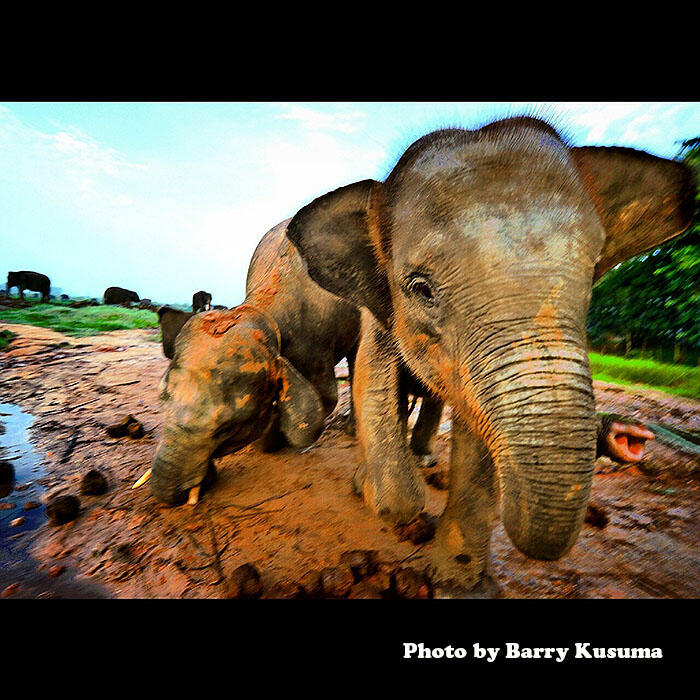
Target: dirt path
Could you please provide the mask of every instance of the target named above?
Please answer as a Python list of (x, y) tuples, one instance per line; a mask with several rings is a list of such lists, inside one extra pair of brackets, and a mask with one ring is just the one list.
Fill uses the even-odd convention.
[[(396, 532), (376, 519), (351, 492), (351, 477), (357, 464), (356, 441), (343, 433), (338, 419), (348, 406), (348, 387), (343, 384), (340, 404), (320, 440), (310, 450), (261, 454), (253, 446), (217, 461), (219, 482), (196, 507), (166, 508), (155, 503), (147, 488), (131, 490), (132, 483), (149, 467), (160, 433), (157, 387), (168, 363), (156, 341), (158, 331), (120, 331), (78, 339), (36, 327), (2, 324), (19, 336), (0, 357), (0, 402), (16, 404), (36, 417), (31, 430), (34, 449), (45, 456), (42, 499), (61, 493), (79, 495), (79, 480), (86, 471), (97, 467), (108, 477), (109, 489), (104, 496), (81, 496), (81, 514), (73, 523), (56, 528), (46, 523), (28, 535), (37, 570), (60, 564), (81, 579), (101, 586), (107, 595), (119, 597), (221, 597), (228, 574), (243, 562), (257, 565), (266, 588), (285, 579), (299, 581), (308, 571), (336, 565), (342, 553), (354, 549), (377, 549), (380, 560), (424, 568), (431, 543), (419, 545), (399, 540)], [(609, 519), (603, 529), (587, 523), (571, 553), (556, 563), (527, 560), (513, 546), (499, 523), (492, 538), (491, 567), (506, 597), (700, 597), (700, 481), (691, 472), (689, 459), (660, 444), (653, 445), (641, 469), (619, 469), (606, 460), (599, 460), (591, 500)], [(600, 408), (690, 429), (700, 429), (700, 404), (654, 392), (642, 392), (596, 383), (596, 397)], [(143, 439), (109, 438), (104, 428), (130, 413), (137, 417), (147, 430)], [(438, 472), (447, 469), (449, 417), (445, 415), (438, 443)], [(427, 509), (437, 516), (444, 505), (446, 492), (428, 485)], [(0, 502), (10, 502), (18, 496), (14, 491)]]

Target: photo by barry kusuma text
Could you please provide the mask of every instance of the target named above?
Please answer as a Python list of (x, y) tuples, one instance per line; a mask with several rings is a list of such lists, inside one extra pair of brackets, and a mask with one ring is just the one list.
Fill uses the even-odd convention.
[(663, 650), (659, 647), (609, 647), (595, 646), (589, 642), (576, 642), (573, 646), (537, 647), (524, 646), (516, 642), (508, 642), (496, 647), (483, 646), (477, 642), (470, 646), (458, 646), (452, 645), (431, 647), (419, 642), (402, 642), (402, 658), (408, 660), (420, 660), (449, 659), (491, 663), (503, 660), (550, 660), (557, 663), (574, 660), (625, 659), (633, 660), (642, 659), (663, 659)]

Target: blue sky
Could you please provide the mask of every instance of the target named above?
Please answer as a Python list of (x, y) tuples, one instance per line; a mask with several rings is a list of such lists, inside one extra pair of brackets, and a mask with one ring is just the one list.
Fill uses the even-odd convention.
[(50, 275), (53, 285), (70, 294), (100, 297), (107, 286), (117, 285), (136, 290), (140, 295), (162, 303), (190, 303), (193, 292), (203, 288), (214, 295), (213, 302), (230, 306), (243, 301), (246, 272), (253, 249), (266, 231), (320, 194), (364, 178), (383, 179), (406, 147), (422, 134), (443, 126), (475, 127), (494, 118), (534, 109), (547, 117), (576, 145), (623, 145), (671, 158), (677, 153), (680, 140), (700, 136), (700, 102), (512, 103), (389, 102), (139, 103), (97, 102), (75, 103), (11, 102), (0, 104), (0, 278), (10, 269), (31, 269)]

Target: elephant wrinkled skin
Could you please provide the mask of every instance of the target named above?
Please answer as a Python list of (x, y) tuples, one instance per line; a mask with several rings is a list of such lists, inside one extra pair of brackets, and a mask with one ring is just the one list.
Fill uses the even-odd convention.
[[(408, 148), (384, 182), (367, 180), (343, 187), (316, 199), (293, 216), (287, 234), (307, 263), (310, 276), (325, 289), (363, 308), (353, 394), (362, 459), (354, 484), (370, 508), (392, 523), (408, 523), (424, 507), (424, 485), (406, 444), (407, 385), (454, 407), (448, 503), (438, 525), (432, 557), (436, 582), (469, 590), (483, 581), (495, 508), (500, 494), (503, 524), (516, 547), (530, 557), (555, 560), (570, 551), (582, 526), (592, 481), (598, 432), (584, 330), (592, 285), (609, 268), (682, 232), (691, 223), (695, 192), (685, 165), (625, 148), (568, 147), (549, 124), (527, 116), (500, 120), (473, 131), (450, 129), (427, 134)], [(629, 456), (633, 459), (645, 437), (629, 434)], [(618, 422), (618, 444), (626, 440)]]

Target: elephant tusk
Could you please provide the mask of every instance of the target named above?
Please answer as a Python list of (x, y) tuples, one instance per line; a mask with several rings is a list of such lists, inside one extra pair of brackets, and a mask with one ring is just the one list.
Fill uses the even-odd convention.
[(138, 487), (147, 482), (150, 478), (153, 470), (149, 468), (136, 482), (132, 487), (133, 490)]
[(199, 495), (200, 487), (199, 485), (192, 488), (189, 493), (189, 497), (187, 503), (189, 505), (196, 505), (198, 501)]

